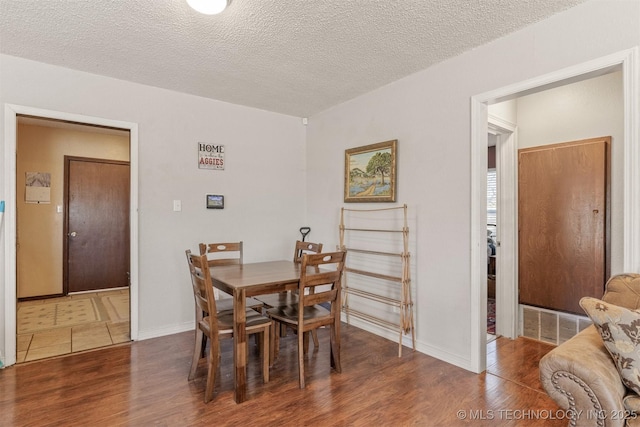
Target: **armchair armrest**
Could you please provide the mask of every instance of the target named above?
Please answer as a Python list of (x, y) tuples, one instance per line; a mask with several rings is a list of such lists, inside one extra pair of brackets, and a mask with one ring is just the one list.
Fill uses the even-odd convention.
[(539, 364), (540, 380), (547, 394), (562, 408), (575, 414), (576, 419), (571, 421), (570, 425), (589, 426), (625, 426), (623, 398), (627, 392), (612, 359), (605, 347), (599, 334), (594, 326), (590, 326), (566, 342), (555, 348), (542, 358)]

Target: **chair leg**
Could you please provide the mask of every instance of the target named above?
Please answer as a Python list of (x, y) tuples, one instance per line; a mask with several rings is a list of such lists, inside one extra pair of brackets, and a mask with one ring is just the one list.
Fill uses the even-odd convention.
[(206, 357), (206, 348), (207, 336), (204, 334), (202, 334), (202, 343), (200, 359)]
[(314, 350), (318, 350), (319, 348), (319, 341), (317, 333), (317, 329), (313, 329), (311, 332), (311, 333), (313, 340), (314, 346)]
[(269, 372), (271, 352), (270, 349), (270, 343), (271, 339), (270, 337), (271, 325), (267, 325), (260, 334), (261, 354), (262, 365), (263, 375), (263, 382), (268, 384), (269, 380)]
[(339, 331), (336, 329), (335, 324), (332, 324), (330, 328), (331, 333), (330, 342), (331, 366), (339, 373), (341, 372), (340, 350)]
[(211, 340), (209, 348), (208, 367), (206, 387), (204, 399), (205, 403), (207, 403), (212, 400), (213, 396), (215, 381), (215, 377), (218, 364), (219, 346), (219, 340)]
[(310, 332), (309, 331), (302, 333), (303, 339), (303, 344), (304, 354), (308, 354), (309, 346), (309, 336)]
[(195, 336), (194, 353), (192, 359), (190, 371), (188, 376), (188, 380), (193, 380), (197, 369), (198, 363), (201, 358), (202, 353), (203, 349), (203, 342), (206, 346), (206, 337), (196, 324)]
[(279, 339), (279, 325), (277, 321), (272, 320), (270, 328), (269, 341), (270, 341), (269, 346), (269, 363), (271, 367), (278, 355)]
[(307, 344), (308, 342), (308, 333), (301, 333), (299, 330), (297, 335), (298, 341), (298, 356), (299, 378), (299, 389), (305, 389), (304, 366), (304, 337), (307, 336)]

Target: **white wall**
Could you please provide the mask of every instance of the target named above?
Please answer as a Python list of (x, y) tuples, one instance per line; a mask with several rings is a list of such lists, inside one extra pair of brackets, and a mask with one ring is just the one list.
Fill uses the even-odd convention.
[(517, 101), (518, 100), (514, 99), (490, 105), (489, 106), (489, 114), (493, 116), (501, 119), (511, 124), (516, 124), (517, 120)]
[[(297, 118), (108, 78), (2, 55), (0, 59), (0, 106), (6, 103), (136, 123), (139, 131), (139, 329), (141, 338), (193, 326), (193, 299), (184, 252), (186, 248), (196, 249), (199, 241), (244, 240), (245, 262), (272, 259), (290, 259), (294, 240), (300, 237), (298, 228), (303, 225), (315, 226), (305, 220), (305, 128)], [(197, 169), (197, 142), (225, 144), (227, 166), (223, 172)], [(0, 248), (0, 307), (5, 308), (4, 258), (4, 235), (8, 224), (3, 224)], [(205, 210), (205, 193), (225, 194), (225, 210)], [(4, 351), (4, 313), (0, 318), (0, 350)], [(172, 212), (173, 199), (182, 199), (182, 212)], [(4, 200), (5, 172), (0, 177), (0, 200)], [(4, 132), (0, 141), (0, 155), (4, 157)]]
[(416, 217), (417, 224), (411, 231), (417, 239), (417, 249), (412, 255), (417, 270), (413, 280), (416, 287), (417, 337), (419, 350), (464, 367), (471, 367), (470, 329), (472, 325), (471, 312), (470, 160), (470, 97), (640, 45), (640, 1), (604, 1), (594, 0), (581, 5), (518, 32), (340, 105), (310, 118), (307, 139), (308, 185), (308, 217), (320, 234), (337, 236), (339, 206), (343, 205), (344, 149), (398, 138), (398, 204), (407, 203)]

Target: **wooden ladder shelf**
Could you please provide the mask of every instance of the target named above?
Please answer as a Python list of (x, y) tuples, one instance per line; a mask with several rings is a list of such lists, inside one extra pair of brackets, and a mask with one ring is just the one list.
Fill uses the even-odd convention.
[[(402, 356), (402, 348), (403, 336), (411, 334), (413, 350), (415, 351), (415, 332), (410, 273), (410, 259), (408, 237), (409, 229), (407, 225), (407, 204), (399, 207), (375, 209), (341, 209), (340, 223), (339, 227), (340, 239), (339, 248), (350, 253), (362, 255), (360, 258), (365, 260), (364, 264), (371, 265), (376, 265), (380, 258), (386, 258), (391, 264), (399, 264), (401, 271), (400, 275), (385, 274), (373, 271), (360, 265), (356, 268), (352, 267), (353, 261), (352, 257), (347, 256), (347, 263), (343, 280), (343, 305), (342, 309), (346, 316), (347, 324), (352, 316), (373, 324), (399, 333), (399, 344), (398, 357)], [(378, 228), (358, 228), (354, 226), (350, 227), (346, 223), (349, 211), (366, 217), (377, 212), (394, 210), (403, 210), (402, 227)], [(383, 233), (388, 233), (392, 236), (389, 241), (394, 241), (394, 235), (400, 236), (402, 242), (392, 242), (402, 244), (402, 252), (396, 252), (376, 250), (365, 247), (366, 243), (359, 243), (352, 247), (346, 245), (345, 236), (349, 233), (374, 236)], [(359, 276), (366, 279), (388, 284), (387, 295), (382, 295), (379, 290), (369, 290), (351, 286), (349, 278), (353, 276)], [(356, 304), (357, 309), (351, 305), (350, 297), (356, 297), (372, 301), (383, 307), (392, 307), (391, 311), (381, 314), (390, 314), (384, 318), (379, 314), (368, 312), (366, 308), (361, 308)], [(397, 321), (394, 316), (396, 309), (399, 314)]]

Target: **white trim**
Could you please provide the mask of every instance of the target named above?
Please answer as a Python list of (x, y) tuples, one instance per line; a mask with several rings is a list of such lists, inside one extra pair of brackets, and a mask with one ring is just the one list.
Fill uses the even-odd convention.
[(5, 208), (3, 230), (4, 228), (4, 260), (5, 272), (4, 276), (5, 296), (5, 312), (4, 321), (5, 328), (4, 332), (5, 366), (15, 365), (16, 359), (16, 280), (17, 276), (16, 267), (16, 143), (17, 136), (16, 112), (11, 106), (7, 105), (5, 109), (4, 163), (4, 187)]
[(485, 181), (486, 157), (487, 137), (487, 104), (493, 103), (560, 86), (605, 74), (621, 67), (623, 72), (624, 108), (624, 228), (623, 233), (625, 237), (623, 258), (625, 271), (640, 271), (640, 137), (638, 133), (640, 128), (638, 107), (640, 103), (638, 58), (639, 47), (634, 48), (611, 55), (478, 95), (471, 97), (471, 229), (472, 233), (471, 246), (471, 331), (470, 348), (472, 371), (480, 373), (486, 369), (486, 335), (481, 307), (486, 306), (486, 291), (482, 292), (481, 260), (486, 257), (485, 238), (481, 225), (486, 208), (481, 196)]
[(640, 64), (640, 50), (636, 48), (629, 51), (627, 58), (622, 63), (623, 76), (624, 118), (624, 194), (623, 233), (624, 239), (623, 268), (624, 272), (640, 272), (640, 117)]
[(161, 337), (174, 334), (191, 331), (195, 331), (195, 326), (194, 321), (182, 322), (184, 323), (170, 325), (165, 327), (146, 330), (140, 330), (138, 336), (138, 340), (143, 340)]
[(513, 133), (516, 129), (516, 125), (501, 118), (494, 115), (488, 114), (488, 132), (495, 135), (506, 133)]
[(497, 205), (497, 236), (498, 242), (496, 262), (496, 334), (513, 339), (517, 337), (518, 325), (517, 261), (517, 129), (515, 125), (490, 114), (488, 120), (489, 131), (497, 135), (496, 154), (498, 196)]
[[(441, 348), (427, 344), (420, 340), (416, 340), (416, 351), (438, 359), (459, 367), (466, 370), (470, 370), (469, 360), (462, 358), (458, 355)], [(387, 339), (392, 342), (398, 343), (398, 332), (380, 326), (357, 318), (352, 316), (349, 323), (351, 327), (355, 327), (383, 338)], [(410, 335), (403, 334), (402, 338), (403, 350), (403, 356), (407, 353), (412, 352), (412, 340)], [(343, 312), (340, 319), (346, 323), (346, 316)]]
[(131, 175), (130, 200), (130, 281), (130, 295), (131, 315), (130, 324), (132, 341), (138, 339), (139, 313), (138, 249), (139, 245), (138, 238), (139, 233), (138, 216), (138, 124), (76, 114), (9, 104), (5, 104), (4, 173), (5, 213), (4, 218), (5, 260), (4, 258), (5, 272), (4, 282), (5, 290), (5, 341), (6, 365), (16, 364), (16, 257), (15, 253), (16, 243), (16, 160), (17, 138), (17, 115), (24, 115), (68, 121), (115, 128), (126, 129), (130, 131), (130, 171)]
[(486, 174), (488, 158), (488, 108), (486, 102), (474, 102), (472, 97), (471, 112), (471, 249), (470, 318), (470, 345), (470, 365), (471, 371), (479, 373), (485, 370), (486, 364), (486, 348), (487, 284), (487, 265), (486, 219), (487, 215), (486, 198), (487, 189)]

